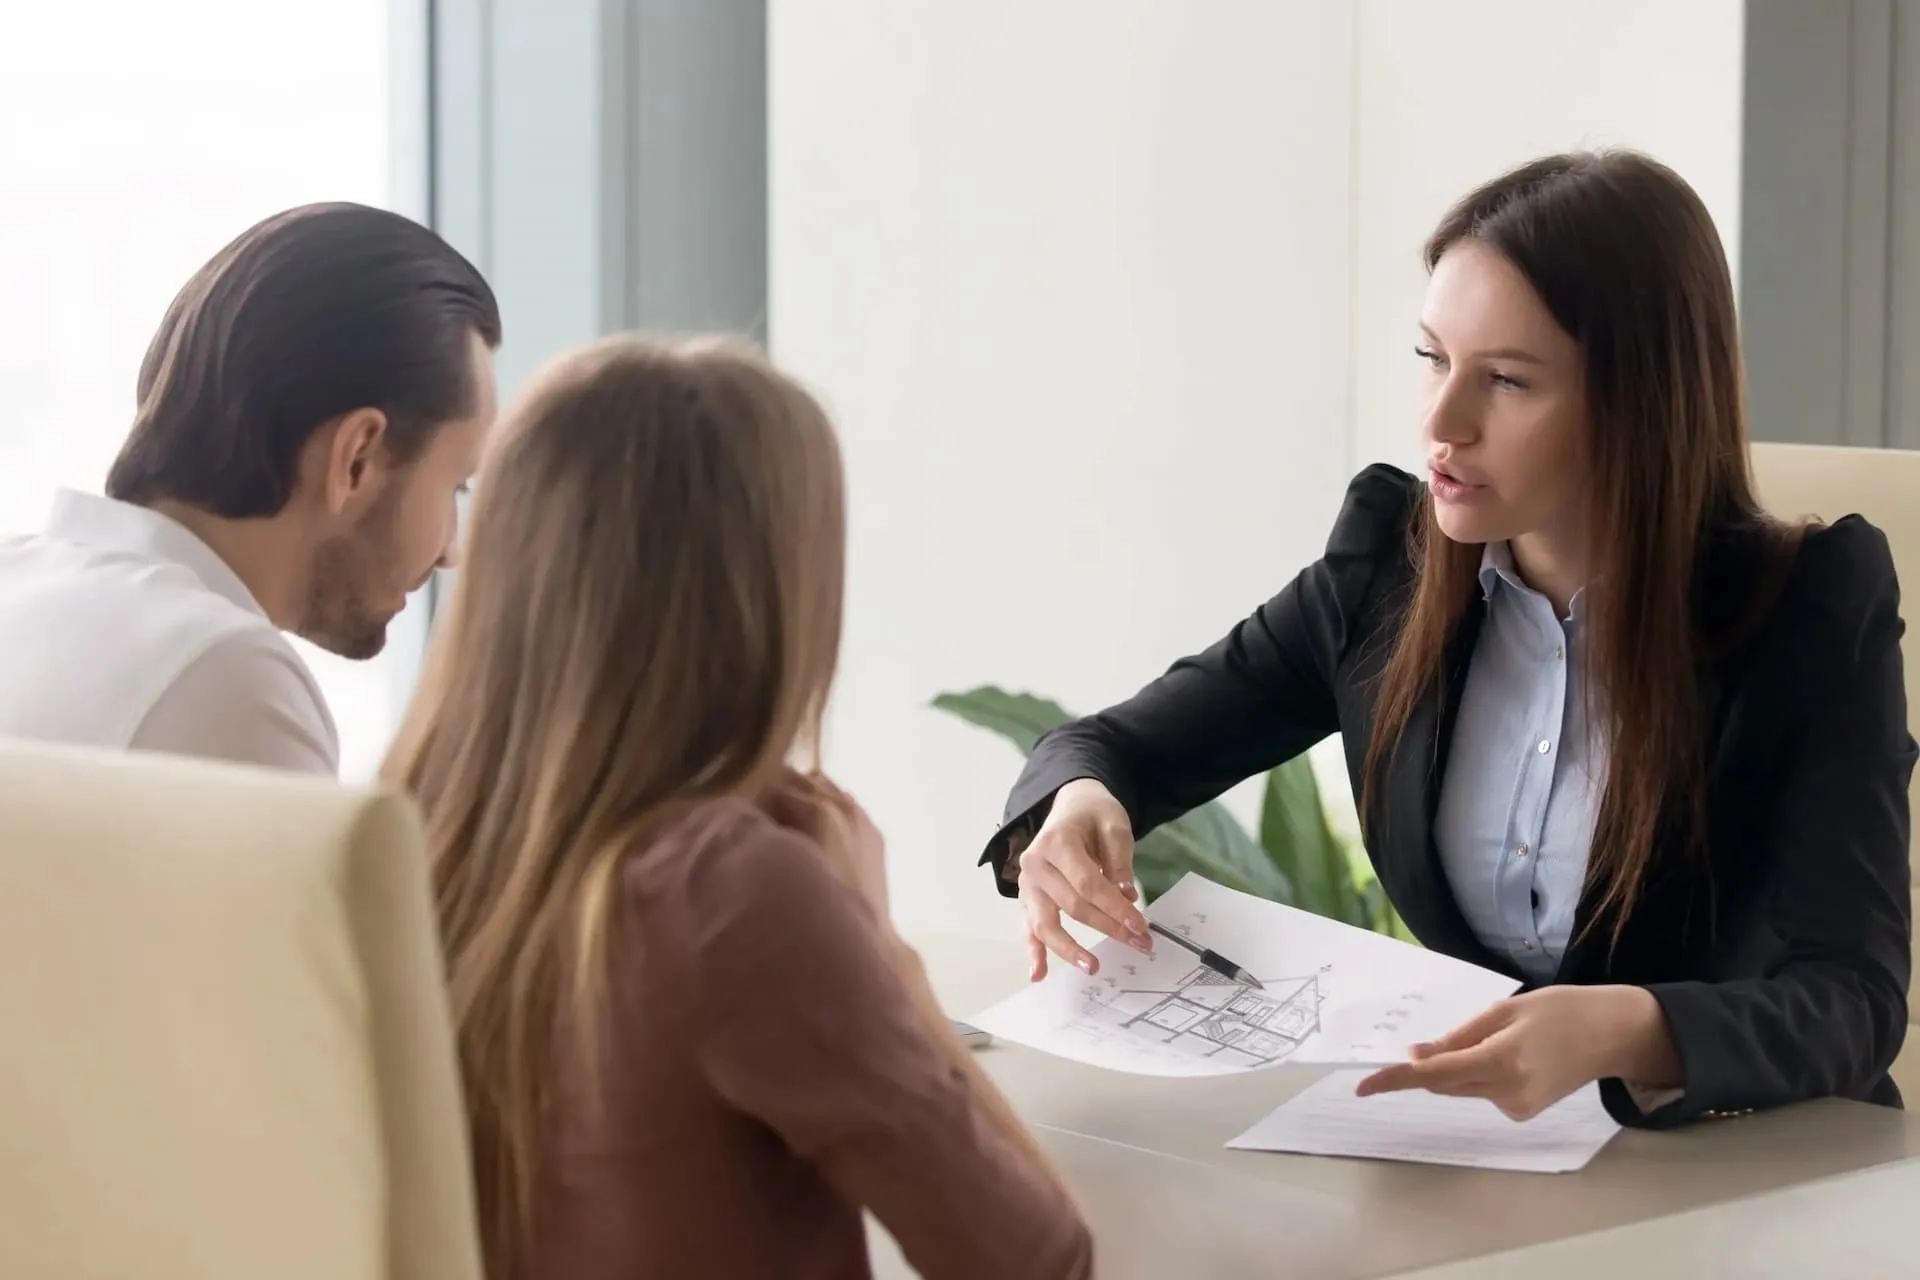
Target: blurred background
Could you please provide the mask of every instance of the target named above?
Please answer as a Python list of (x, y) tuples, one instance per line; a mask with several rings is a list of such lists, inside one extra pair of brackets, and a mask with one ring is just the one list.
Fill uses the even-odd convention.
[[(139, 355), (173, 292), (218, 246), (267, 213), (318, 198), (381, 203), (436, 226), (490, 276), (504, 310), (503, 395), (554, 352), (613, 328), (726, 329), (754, 334), (828, 402), (843, 432), (853, 495), (848, 627), (829, 761), (888, 832), (899, 914), (1009, 936), (1018, 922), (972, 865), (1019, 764), (1010, 746), (929, 708), (936, 693), (993, 683), (1092, 710), (1228, 628), (1316, 555), (1349, 474), (1368, 461), (1419, 462), (1412, 335), (1421, 295), (1420, 242), (1449, 201), (1497, 171), (1540, 152), (1613, 143), (1646, 149), (1687, 176), (1713, 211), (1737, 271), (1756, 437), (1903, 448), (1919, 444), (1920, 309), (1920, 0), (312, 0), (101, 0), (79, 8), (0, 0), (0, 533), (37, 527), (56, 484), (97, 490), (129, 422)], [(333, 702), (350, 777), (371, 774), (411, 685), (432, 609), (425, 592), (379, 661), (356, 666), (306, 650)], [(1315, 760), (1343, 803), (1346, 784), (1324, 749)]]

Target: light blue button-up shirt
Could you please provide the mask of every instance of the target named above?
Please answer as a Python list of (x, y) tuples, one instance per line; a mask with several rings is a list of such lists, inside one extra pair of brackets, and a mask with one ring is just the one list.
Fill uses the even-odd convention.
[(1494, 543), (1484, 550), (1479, 580), (1487, 603), (1448, 753), (1434, 833), (1442, 865), (1465, 920), (1489, 951), (1508, 958), (1531, 983), (1550, 983), (1567, 946), (1583, 884), (1605, 767), (1604, 746), (1594, 734), (1579, 669), (1584, 636), (1578, 594), (1562, 619), (1547, 598), (1520, 581), (1507, 543)]

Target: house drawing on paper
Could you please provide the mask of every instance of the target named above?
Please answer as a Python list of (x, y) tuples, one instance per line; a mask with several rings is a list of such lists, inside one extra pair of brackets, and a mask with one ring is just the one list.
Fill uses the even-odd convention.
[(1117, 987), (1094, 998), (1129, 1033), (1198, 1057), (1218, 1058), (1242, 1067), (1266, 1066), (1284, 1059), (1318, 1030), (1321, 995), (1318, 976), (1272, 980), (1259, 989), (1249, 987), (1198, 965), (1169, 990)]

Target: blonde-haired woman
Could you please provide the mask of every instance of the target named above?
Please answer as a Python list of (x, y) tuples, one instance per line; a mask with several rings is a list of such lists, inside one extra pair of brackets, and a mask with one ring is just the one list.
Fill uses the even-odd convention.
[(926, 1276), (1069, 1277), (1091, 1274), (1091, 1243), (1074, 1203), (1017, 1120), (950, 1031), (913, 954), (888, 926), (881, 840), (853, 800), (789, 761), (814, 756), (839, 645), (844, 557), (843, 477), (834, 433), (817, 403), (749, 350), (720, 342), (671, 345), (627, 337), (600, 342), (549, 367), (501, 428), (478, 482), (462, 573), (385, 774), (416, 794), (425, 812), (466, 1084), (489, 1274), (526, 1280), (672, 1276), (867, 1276), (861, 1209), (872, 1210)]

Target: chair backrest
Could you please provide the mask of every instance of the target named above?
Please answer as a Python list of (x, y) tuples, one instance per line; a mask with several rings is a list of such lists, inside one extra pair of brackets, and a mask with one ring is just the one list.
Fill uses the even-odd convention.
[[(1829, 521), (1858, 512), (1886, 534), (1902, 586), (1908, 592), (1901, 610), (1909, 625), (1903, 641), (1903, 656), (1909, 679), (1907, 714), (1911, 731), (1920, 739), (1920, 691), (1912, 677), (1920, 670), (1920, 626), (1906, 601), (1920, 597), (1920, 452), (1785, 444), (1757, 444), (1751, 449), (1756, 481), (1764, 506), (1781, 517), (1815, 516)], [(1920, 992), (1910, 998), (1908, 1043), (1893, 1071), (1911, 1105), (1920, 1103), (1920, 1014)], [(1920, 818), (1920, 774), (1909, 800), (1916, 818)], [(1920, 918), (1920, 894), (1914, 896), (1916, 916)], [(1916, 846), (1920, 846), (1920, 823), (1915, 823)]]
[(0, 743), (0, 1156), (0, 1273), (47, 1280), (134, 1276), (152, 1280), (478, 1280), (480, 1269), (461, 1095), (417, 816), (403, 798), (284, 775), (176, 759)]

